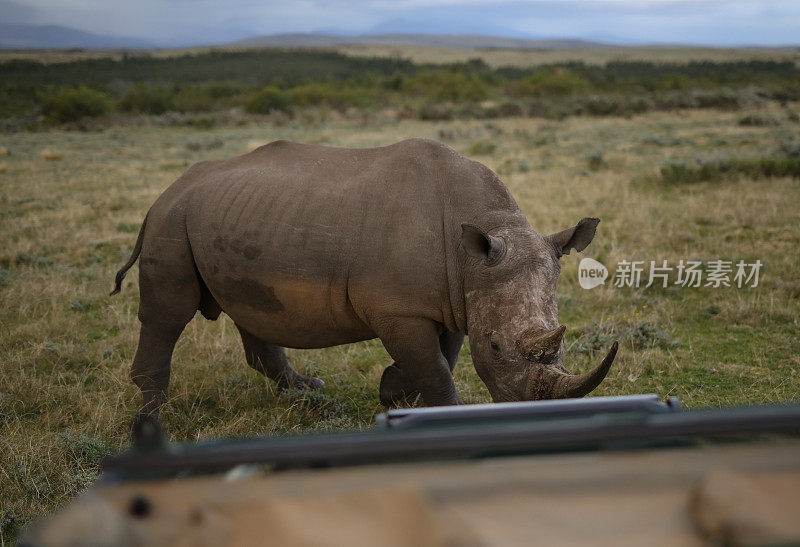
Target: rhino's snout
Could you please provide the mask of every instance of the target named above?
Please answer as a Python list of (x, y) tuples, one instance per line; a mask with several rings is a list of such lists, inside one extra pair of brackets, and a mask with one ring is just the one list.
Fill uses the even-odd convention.
[[(583, 397), (596, 388), (606, 376), (614, 360), (619, 344), (615, 341), (601, 364), (589, 373), (577, 375), (569, 373), (563, 366), (563, 338), (566, 328), (562, 325), (553, 329), (545, 329), (538, 327), (528, 329), (521, 335), (514, 345), (513, 355), (503, 356), (494, 332), (487, 333), (488, 345), (497, 364), (498, 375), (491, 381), (487, 381), (493, 400), (499, 402)], [(520, 378), (520, 369), (524, 371)], [(508, 371), (508, 377), (502, 371)]]
[(551, 364), (544, 364), (538, 363), (532, 364), (532, 373), (529, 377), (529, 383), (526, 390), (526, 400), (543, 399), (578, 398), (585, 396), (598, 387), (606, 376), (615, 358), (619, 343), (615, 341), (603, 361), (593, 371), (583, 374), (577, 375), (569, 373), (561, 364), (561, 358)]

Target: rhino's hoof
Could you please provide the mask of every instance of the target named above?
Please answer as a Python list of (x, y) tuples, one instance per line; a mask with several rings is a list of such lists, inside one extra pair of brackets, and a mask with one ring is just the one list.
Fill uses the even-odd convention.
[(401, 370), (395, 365), (390, 365), (383, 372), (380, 384), (379, 392), (379, 396), (381, 404), (386, 407), (400, 406), (408, 403), (408, 399), (416, 395), (416, 392), (408, 392), (406, 389), (404, 376)]
[(315, 377), (310, 377), (312, 378), (307, 378), (306, 385), (306, 389), (310, 389), (314, 390), (323, 388), (325, 384), (324, 381), (319, 378)]
[(314, 377), (299, 376), (293, 383), (292, 387), (297, 388), (295, 389), (312, 390), (321, 389), (324, 385), (324, 381), (318, 378)]
[(316, 390), (324, 387), (324, 381), (315, 377), (307, 377), (299, 374), (290, 381), (283, 381), (279, 382), (277, 387), (279, 393), (287, 389), (310, 390)]

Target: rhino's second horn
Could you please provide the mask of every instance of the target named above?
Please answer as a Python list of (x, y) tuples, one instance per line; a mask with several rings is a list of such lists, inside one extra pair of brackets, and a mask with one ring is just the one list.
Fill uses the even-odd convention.
[(615, 358), (618, 348), (618, 341), (614, 341), (608, 353), (599, 366), (592, 371), (581, 375), (574, 375), (562, 372), (554, 372), (562, 376), (554, 383), (554, 390), (551, 398), (572, 398), (583, 397), (592, 391), (600, 384), (607, 374)]

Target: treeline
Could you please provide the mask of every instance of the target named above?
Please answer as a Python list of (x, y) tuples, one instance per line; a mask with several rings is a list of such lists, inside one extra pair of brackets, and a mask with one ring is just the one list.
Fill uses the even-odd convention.
[(717, 107), (737, 108), (750, 99), (800, 100), (800, 71), (793, 63), (773, 61), (701, 62), (670, 64), (647, 62), (611, 62), (601, 66), (576, 62), (526, 68), (514, 67), (491, 68), (479, 59), (453, 64), (415, 64), (405, 59), (353, 57), (331, 51), (309, 50), (216, 51), (172, 57), (126, 56), (120, 59), (90, 59), (54, 64), (15, 60), (0, 63), (0, 117), (30, 117), (58, 123), (100, 116), (114, 111), (155, 115), (171, 112), (201, 113), (241, 107), (252, 113), (283, 112), (290, 115), (303, 108), (360, 109), (397, 108), (407, 115), (430, 119), (524, 115), (558, 117), (579, 114), (602, 115), (626, 115), (656, 109)]

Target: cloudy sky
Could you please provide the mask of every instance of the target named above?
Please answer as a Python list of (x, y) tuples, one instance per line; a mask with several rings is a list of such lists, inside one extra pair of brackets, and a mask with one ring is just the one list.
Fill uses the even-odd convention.
[(675, 43), (717, 45), (783, 45), (800, 43), (800, 0), (562, 0), (558, 1), (478, 0), (281, 0), (0, 0), (0, 21), (7, 23), (58, 24), (96, 33), (143, 38), (157, 45), (168, 46), (225, 42), (255, 35), (295, 32), (323, 32), (347, 34), (398, 32), (455, 34), (467, 33), (529, 38), (579, 38), (626, 43)]

